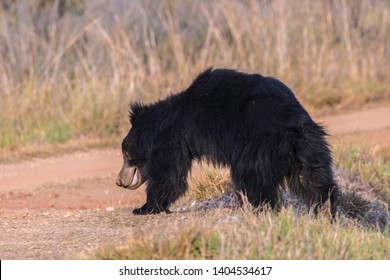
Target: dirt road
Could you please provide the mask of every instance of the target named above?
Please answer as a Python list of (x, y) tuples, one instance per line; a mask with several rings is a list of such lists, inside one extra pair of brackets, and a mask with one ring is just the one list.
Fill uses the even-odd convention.
[[(143, 218), (130, 215), (130, 210), (143, 202), (145, 198), (143, 187), (136, 191), (128, 191), (115, 186), (115, 177), (121, 166), (121, 155), (119, 149), (92, 150), (87, 152), (78, 152), (62, 156), (39, 159), (4, 165), (0, 165), (0, 259), (50, 259), (66, 258), (78, 253), (87, 251), (107, 243), (114, 243), (147, 230), (147, 221), (161, 219), (161, 215)], [(370, 145), (390, 146), (390, 107), (383, 107), (316, 119), (327, 127), (332, 137), (353, 137), (357, 135), (358, 139)], [(163, 216), (167, 219), (173, 219), (174, 216)]]

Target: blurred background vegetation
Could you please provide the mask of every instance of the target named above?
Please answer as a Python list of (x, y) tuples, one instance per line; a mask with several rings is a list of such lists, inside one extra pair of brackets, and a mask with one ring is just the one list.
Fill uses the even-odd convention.
[(185, 88), (199, 72), (209, 67), (226, 67), (278, 77), (290, 86), (310, 112), (315, 115), (351, 108), (358, 108), (367, 103), (385, 102), (390, 99), (390, 1), (370, 0), (324, 0), (320, 1), (296, 0), (190, 1), (92, 0), (0, 0), (0, 149), (13, 149), (31, 143), (66, 142), (71, 139), (122, 137), (128, 128), (127, 113), (129, 100), (153, 101)]

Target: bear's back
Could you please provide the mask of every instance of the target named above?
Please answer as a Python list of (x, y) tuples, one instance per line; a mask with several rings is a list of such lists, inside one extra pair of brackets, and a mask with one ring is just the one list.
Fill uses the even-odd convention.
[(292, 91), (284, 84), (275, 78), (267, 77), (257, 74), (248, 74), (229, 69), (212, 69), (210, 68), (199, 75), (192, 83), (187, 90), (182, 93), (186, 95), (186, 98), (200, 100), (205, 103), (214, 101), (221, 102), (224, 100), (236, 100), (234, 101), (263, 98), (272, 98), (284, 100), (291, 102), (295, 102), (297, 101)]
[(302, 123), (312, 123), (311, 118), (295, 97), (292, 91), (285, 85), (277, 79), (269, 77), (264, 77), (258, 74), (247, 74), (228, 69), (208, 69), (199, 75), (187, 89), (178, 94), (172, 95), (149, 106), (151, 114), (148, 114), (152, 123), (162, 123), (162, 120), (169, 120), (165, 122), (183, 123), (183, 128), (189, 123), (209, 123), (210, 126), (215, 125), (224, 126), (228, 123), (240, 126), (245, 123), (254, 122), (258, 127), (265, 123), (273, 124), (277, 127), (288, 126), (295, 126)]
[(253, 114), (252, 119), (257, 122), (264, 122), (273, 120), (277, 125), (282, 123), (294, 126), (296, 123), (308, 123), (312, 122), (311, 118), (296, 98), (294, 94), (287, 86), (277, 79), (256, 74), (248, 74), (228, 69), (208, 69), (199, 75), (190, 86), (187, 90), (183, 91), (178, 97), (178, 107), (190, 111), (192, 115), (199, 114), (204, 121), (224, 118), (228, 119), (241, 118), (241, 122)]

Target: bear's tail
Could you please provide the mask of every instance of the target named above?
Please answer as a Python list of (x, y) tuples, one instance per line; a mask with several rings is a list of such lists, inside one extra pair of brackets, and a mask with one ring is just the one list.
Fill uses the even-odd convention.
[(303, 125), (294, 142), (294, 159), (287, 181), (291, 193), (304, 200), (309, 208), (313, 207), (316, 214), (321, 206), (330, 202), (330, 209), (333, 217), (336, 215), (339, 202), (339, 191), (334, 181), (333, 176), (332, 163), (333, 161), (330, 149), (325, 139), (326, 135), (324, 128), (315, 123)]

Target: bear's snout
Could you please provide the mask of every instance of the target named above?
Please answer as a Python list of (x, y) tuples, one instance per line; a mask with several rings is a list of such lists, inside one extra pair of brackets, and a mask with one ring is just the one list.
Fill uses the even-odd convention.
[(116, 186), (127, 188), (132, 190), (136, 189), (142, 184), (142, 180), (140, 179), (140, 175), (138, 170), (136, 167), (130, 166), (124, 163), (121, 170), (118, 175), (116, 182)]

